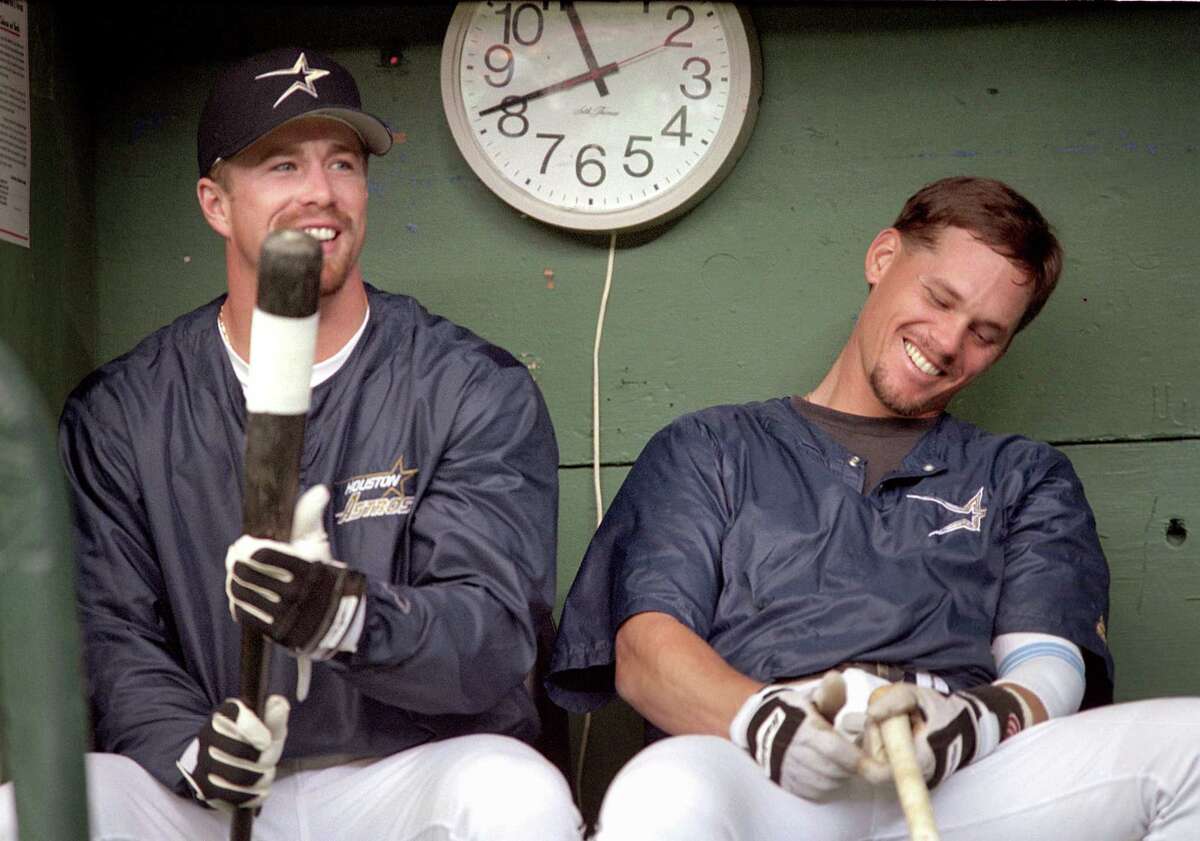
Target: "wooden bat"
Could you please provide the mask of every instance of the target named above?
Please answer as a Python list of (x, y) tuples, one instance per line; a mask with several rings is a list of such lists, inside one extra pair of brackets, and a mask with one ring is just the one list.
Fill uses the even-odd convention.
[[(892, 773), (898, 796), (908, 827), (911, 841), (939, 841), (928, 789), (916, 759), (910, 721), (907, 713), (890, 718), (880, 723), (880, 734)], [(872, 695), (888, 691), (891, 686), (877, 688)]]
[[(285, 541), (291, 540), (293, 509), (298, 492), (300, 463), (310, 392), (311, 370), (315, 353), (320, 276), (323, 262), (320, 242), (302, 232), (286, 230), (270, 234), (263, 243), (258, 269), (256, 306), (251, 325), (250, 361), (244, 465), (243, 532), (256, 537)], [(242, 626), (239, 698), (262, 717), (271, 655), (265, 637)], [(235, 810), (230, 835), (232, 841), (251, 841), (254, 809)]]

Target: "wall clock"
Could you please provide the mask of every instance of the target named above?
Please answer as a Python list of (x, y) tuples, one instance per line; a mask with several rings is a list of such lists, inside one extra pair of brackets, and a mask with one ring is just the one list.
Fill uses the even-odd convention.
[(730, 172), (753, 130), (761, 88), (760, 51), (749, 16), (730, 2), (475, 2), (457, 4), (443, 46), (441, 69), (442, 100), (451, 130), (462, 155), (484, 184), (512, 207), (546, 223), (573, 230), (625, 232), (648, 227), (684, 213), (710, 192)]

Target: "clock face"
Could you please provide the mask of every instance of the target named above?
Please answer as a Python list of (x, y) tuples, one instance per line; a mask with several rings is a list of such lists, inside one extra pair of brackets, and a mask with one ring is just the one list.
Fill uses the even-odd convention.
[(577, 230), (626, 231), (648, 226), (684, 212), (710, 191), (733, 166), (753, 127), (759, 93), (758, 50), (751, 26), (733, 4), (704, 2), (484, 2), (458, 4), (442, 50), (442, 94), (450, 128), (464, 157), (487, 186), (519, 210), (548, 223)]

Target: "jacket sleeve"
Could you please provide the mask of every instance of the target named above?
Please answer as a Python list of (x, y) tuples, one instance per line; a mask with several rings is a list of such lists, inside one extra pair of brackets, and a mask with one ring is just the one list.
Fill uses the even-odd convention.
[(723, 484), (721, 451), (708, 429), (693, 416), (684, 416), (651, 437), (616, 495), (591, 543), (565, 604), (546, 685), (552, 701), (573, 712), (584, 712), (599, 707), (614, 695), (615, 638), (621, 623), (637, 613), (656, 611), (668, 614), (704, 638), (709, 637), (723, 581), (721, 544), (729, 521), (729, 505)]
[(464, 380), (454, 417), (446, 419), (447, 439), (412, 513), (408, 584), (369, 579), (364, 629), (355, 654), (340, 655), (333, 662), (361, 692), (379, 701), (422, 714), (476, 714), (489, 709), (526, 678), (536, 660), (536, 620), (549, 615), (554, 600), (557, 515), (557, 446), (543, 399), (525, 368), (507, 353), (492, 353), (493, 364), (479, 366)]
[(1113, 665), (1106, 638), (1110, 573), (1099, 539), (1093, 514), (1084, 494), (1083, 487), (1067, 457), (1047, 446), (1042, 448), (1025, 493), (1010, 514), (1005, 543), (1005, 575), (993, 631), (994, 635), (1018, 632), (1039, 632), (1064, 637), (1082, 648), (1087, 666), (1088, 691), (1083, 707), (1111, 701)]
[(74, 397), (66, 405), (60, 422), (59, 445), (71, 492), (78, 567), (77, 590), (96, 748), (131, 757), (163, 784), (181, 794), (188, 790), (174, 763), (211, 714), (214, 705), (182, 667), (182, 657), (146, 519), (127, 430), (116, 405), (101, 403), (105, 408), (97, 410)]

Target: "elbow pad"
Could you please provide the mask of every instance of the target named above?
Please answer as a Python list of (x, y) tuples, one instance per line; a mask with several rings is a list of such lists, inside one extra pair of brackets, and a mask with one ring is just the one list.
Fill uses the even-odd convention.
[(992, 649), (997, 666), (998, 680), (1018, 685), (1032, 692), (1043, 704), (1050, 718), (1068, 715), (1078, 711), (1085, 691), (1085, 667), (1080, 649), (1068, 640), (1053, 635), (1034, 633), (1011, 633), (998, 636), (993, 640)]

